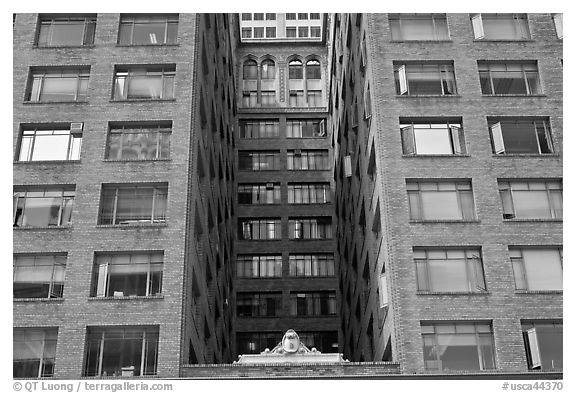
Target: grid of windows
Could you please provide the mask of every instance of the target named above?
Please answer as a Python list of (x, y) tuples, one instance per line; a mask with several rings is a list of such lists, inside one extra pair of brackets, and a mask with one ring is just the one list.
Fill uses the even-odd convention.
[(13, 298), (61, 298), (63, 295), (63, 291), (65, 279), (65, 273), (67, 254), (40, 254), (18, 255), (13, 255)]
[(277, 151), (239, 151), (239, 170), (258, 171), (276, 170), (280, 169), (280, 153)]
[(332, 239), (332, 225), (330, 217), (320, 217), (318, 218), (290, 218), (288, 223), (289, 237), (291, 239)]
[(71, 224), (71, 217), (74, 204), (75, 191), (74, 188), (61, 188), (52, 187), (41, 189), (15, 189), (13, 195), (13, 227), (46, 227), (65, 226)]
[(452, 95), (457, 94), (453, 63), (433, 63), (429, 62), (425, 63), (404, 63), (394, 62), (394, 70), (397, 95), (408, 95), (412, 96), (419, 95)]
[(99, 218), (99, 225), (130, 225), (146, 223), (158, 224), (166, 222), (166, 218), (168, 187), (165, 183), (164, 185), (123, 185), (119, 186), (111, 185), (104, 185), (102, 189), (102, 194)]
[(321, 316), (336, 315), (336, 293), (333, 291), (319, 291), (317, 292), (290, 292), (290, 315), (295, 316)]
[(492, 144), (494, 154), (548, 154), (553, 153), (553, 150), (550, 126), (548, 119), (542, 119), (518, 118), (514, 119), (492, 118), (488, 118), (488, 122)]
[(135, 253), (109, 254), (100, 254), (96, 255), (95, 262), (93, 283), (91, 296), (100, 297), (145, 296), (161, 294), (163, 263), (163, 253), (159, 252), (147, 253)]
[(58, 328), (14, 328), (13, 333), (13, 378), (31, 378), (52, 377), (54, 374)]
[(431, 182), (407, 181), (408, 196), (410, 215), (410, 220), (471, 220), (475, 219), (475, 210), (471, 183), (467, 181), (449, 182), (451, 181)]
[(544, 291), (548, 290), (559, 291), (563, 289), (562, 279), (563, 273), (563, 253), (562, 248), (530, 248), (510, 247), (509, 252), (514, 274), (515, 286), (517, 290), (537, 291), (539, 290)]
[(455, 370), (488, 370), (495, 369), (495, 350), (491, 323), (422, 323), (421, 328), (423, 343), (424, 360), (426, 369), (442, 371)]
[(513, 181), (499, 181), (498, 185), (503, 207), (503, 219), (561, 219), (563, 214), (563, 208), (562, 201), (563, 193), (561, 181), (528, 181), (517, 180)]
[(282, 277), (282, 255), (238, 255), (236, 262), (236, 273), (237, 277), (246, 278), (259, 278)]
[(238, 219), (238, 232), (239, 240), (273, 240), (281, 238), (281, 230), (280, 219), (262, 219)]
[(82, 142), (82, 132), (76, 132), (70, 129), (70, 124), (62, 125), (50, 124), (36, 126), (28, 125), (23, 126), (17, 156), (17, 160), (21, 162), (32, 161), (60, 161), (79, 160)]
[(261, 204), (276, 204), (280, 203), (281, 196), (280, 191), (280, 184), (276, 183), (268, 183), (264, 184), (238, 184), (238, 204), (250, 204), (254, 205)]
[(400, 126), (402, 141), (403, 153), (413, 155), (457, 155), (466, 154), (466, 147), (461, 120), (453, 119), (440, 119), (428, 121), (422, 120), (407, 120), (401, 119)]
[(536, 95), (542, 93), (540, 85), (537, 63), (535, 61), (529, 62), (510, 62), (478, 61), (478, 65), (482, 94), (489, 95)]
[(264, 120), (244, 120), (240, 122), (240, 138), (247, 139), (272, 138), (277, 138), (279, 135), (279, 121), (276, 119), (268, 119)]
[(281, 306), (282, 292), (238, 292), (236, 295), (236, 315), (239, 317), (274, 317), (278, 316), (281, 310)]
[(122, 45), (151, 45), (176, 44), (178, 25), (178, 15), (154, 15), (140, 14), (138, 15), (122, 15), (120, 19), (120, 23), (118, 43)]
[(174, 98), (174, 90), (175, 66), (148, 66), (146, 67), (116, 67), (114, 78), (114, 100), (144, 99), (162, 99), (166, 100)]
[(423, 249), (417, 248), (413, 250), (413, 255), (416, 266), (417, 280), (418, 290), (425, 292), (481, 292), (486, 290), (482, 261), (479, 249), (447, 249), (437, 248)]
[(287, 170), (325, 170), (330, 169), (328, 150), (289, 150), (287, 153)]
[(90, 72), (90, 68), (68, 68), (64, 69), (44, 68), (43, 69), (33, 68), (30, 75), (30, 81), (25, 100), (32, 102), (62, 102), (87, 101), (88, 82)]
[(38, 33), (36, 41), (36, 45), (40, 47), (77, 46), (86, 46), (93, 45), (96, 23), (96, 16), (68, 16), (60, 15), (56, 17), (40, 16)]
[(159, 331), (159, 326), (138, 326), (132, 327), (118, 326), (92, 327), (88, 326), (86, 341), (86, 361), (84, 371), (84, 376), (107, 376), (128, 377), (150, 375), (156, 375), (158, 353)]
[(331, 203), (331, 189), (329, 183), (288, 183), (288, 204), (316, 204)]
[(140, 123), (122, 124), (111, 125), (108, 136), (106, 152), (105, 158), (113, 160), (143, 160), (168, 159), (170, 155), (171, 122), (167, 123), (147, 124)]
[(443, 40), (449, 40), (449, 35), (447, 22), (445, 14), (389, 14), (389, 22), (391, 31), (392, 39), (399, 41), (404, 40), (408, 41), (413, 40), (432, 40), (436, 41)]
[(291, 254), (289, 257), (289, 275), (299, 277), (331, 277), (335, 275), (334, 257), (333, 254)]

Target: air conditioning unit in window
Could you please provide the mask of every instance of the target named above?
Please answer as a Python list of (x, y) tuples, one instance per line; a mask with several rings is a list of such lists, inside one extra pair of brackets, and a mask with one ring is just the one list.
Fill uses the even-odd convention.
[(82, 122), (76, 122), (70, 124), (70, 133), (73, 135), (77, 135), (82, 134), (83, 130), (83, 126), (85, 124)]

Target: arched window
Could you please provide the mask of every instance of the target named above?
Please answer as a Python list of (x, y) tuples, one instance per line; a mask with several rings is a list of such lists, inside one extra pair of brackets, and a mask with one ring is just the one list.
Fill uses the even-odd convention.
[(321, 73), (320, 62), (316, 60), (309, 60), (306, 64), (306, 77), (308, 80), (313, 79), (321, 79)]
[(267, 59), (262, 62), (262, 73), (261, 78), (264, 79), (275, 79), (275, 62), (269, 59)]
[(301, 61), (297, 60), (293, 60), (289, 62), (289, 79), (302, 79), (303, 77), (303, 66)]
[(252, 60), (246, 60), (243, 65), (243, 79), (248, 80), (256, 80), (257, 78), (257, 65), (256, 61)]

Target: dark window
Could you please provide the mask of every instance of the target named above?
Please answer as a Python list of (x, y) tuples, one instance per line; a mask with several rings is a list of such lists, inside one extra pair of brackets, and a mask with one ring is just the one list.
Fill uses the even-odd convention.
[(286, 13), (286, 20), (296, 20), (296, 13)]
[(491, 62), (479, 61), (478, 64), (482, 94), (491, 95), (532, 95), (541, 94), (537, 63), (535, 62)]
[(321, 79), (321, 73), (320, 62), (316, 60), (309, 60), (306, 64), (306, 77), (308, 80), (313, 79)]
[(291, 254), (289, 257), (289, 275), (299, 277), (331, 277), (335, 275), (334, 258), (332, 254)]
[(276, 27), (266, 27), (266, 38), (275, 38), (276, 36)]
[(172, 44), (176, 43), (178, 27), (178, 15), (153, 15), (142, 14), (138, 15), (122, 15), (120, 19), (120, 25), (118, 43), (126, 45), (151, 45)]
[(336, 293), (333, 291), (321, 291), (317, 292), (290, 292), (290, 315), (295, 316), (315, 316), (336, 315)]
[(563, 322), (558, 322), (536, 321), (532, 322), (522, 321), (522, 328), (528, 365), (528, 369), (537, 369), (546, 371), (551, 370), (563, 370)]
[(240, 123), (240, 138), (250, 139), (269, 138), (277, 138), (279, 135), (279, 120), (241, 120)]
[(256, 80), (258, 77), (258, 71), (257, 73), (258, 66), (255, 60), (246, 60), (243, 65), (243, 79), (246, 80)]
[(238, 292), (236, 295), (236, 313), (237, 317), (273, 317), (278, 316), (281, 309), (281, 299), (282, 295), (281, 292), (266, 292), (248, 293)]
[(324, 353), (338, 353), (338, 333), (335, 331), (330, 331), (308, 332), (304, 331), (302, 332), (298, 332), (298, 335), (302, 343), (309, 349), (316, 348), (319, 352)]
[(36, 255), (33, 254), (29, 255), (14, 255), (13, 260), (13, 294), (14, 298), (61, 298), (63, 295), (63, 291), (65, 279), (65, 272), (67, 256), (64, 254), (52, 254)]
[(303, 66), (301, 61), (297, 60), (293, 60), (289, 62), (289, 79), (303, 79)]
[(239, 151), (239, 170), (263, 171), (272, 170), (276, 170), (280, 169), (280, 153), (273, 151), (253, 151), (255, 152)]
[(14, 328), (13, 333), (13, 378), (31, 378), (52, 377), (54, 374), (54, 369), (58, 331), (58, 328)]
[(119, 376), (126, 377), (150, 375), (156, 375), (157, 365), (159, 330), (158, 326), (126, 327), (115, 326), (111, 327), (87, 327), (85, 376)]
[(68, 188), (51, 188), (41, 189), (15, 189), (13, 195), (13, 227), (34, 227), (65, 226), (71, 224), (71, 216), (74, 204), (75, 191), (74, 187)]
[(133, 68), (117, 67), (115, 72), (114, 81), (114, 100), (140, 99), (174, 99), (174, 91), (175, 66), (154, 67)]
[(296, 31), (297, 31), (296, 27), (286, 27), (286, 37), (289, 38), (296, 38)]
[(288, 183), (288, 204), (322, 204), (331, 202), (331, 189), (329, 183)]
[(114, 225), (123, 224), (125, 225), (147, 223), (164, 223), (166, 219), (168, 185), (125, 185), (119, 186), (103, 185), (99, 219), (99, 225)]
[(332, 239), (332, 223), (330, 217), (308, 218), (302, 218), (289, 218), (288, 224), (289, 238), (292, 239)]
[(282, 277), (282, 255), (238, 255), (236, 262), (236, 276), (242, 278), (257, 278)]
[(240, 184), (238, 186), (238, 204), (276, 204), (280, 203), (281, 196), (280, 195), (280, 183), (254, 184)]
[(136, 123), (111, 125), (108, 137), (106, 154), (105, 159), (122, 160), (142, 160), (165, 159), (169, 158), (170, 152), (171, 122), (167, 123), (149, 124), (138, 124)]
[(39, 22), (39, 27), (36, 45), (42, 47), (67, 46), (78, 46), (93, 45), (96, 22), (96, 16), (61, 16), (55, 17), (41, 16)]
[(275, 346), (281, 342), (282, 338), (282, 332), (248, 332), (246, 333), (237, 333), (236, 340), (237, 354), (259, 354), (266, 349), (272, 350)]
[(238, 236), (239, 240), (273, 240), (281, 238), (281, 228), (280, 219), (276, 218), (263, 218), (261, 219), (238, 219)]
[(496, 154), (546, 154), (553, 153), (550, 125), (548, 119), (509, 119), (489, 118), (488, 123), (492, 141), (493, 151)]
[(60, 102), (87, 101), (88, 84), (90, 69), (88, 68), (72, 69), (60, 69), (46, 68), (40, 69), (34, 68), (31, 70), (30, 79), (25, 100), (32, 102)]

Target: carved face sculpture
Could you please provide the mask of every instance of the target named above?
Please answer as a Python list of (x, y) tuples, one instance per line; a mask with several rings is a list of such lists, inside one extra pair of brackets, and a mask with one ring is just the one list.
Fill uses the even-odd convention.
[(295, 331), (291, 329), (285, 333), (285, 334), (282, 340), (282, 346), (285, 352), (293, 353), (297, 351), (300, 345), (300, 341), (299, 337)]

